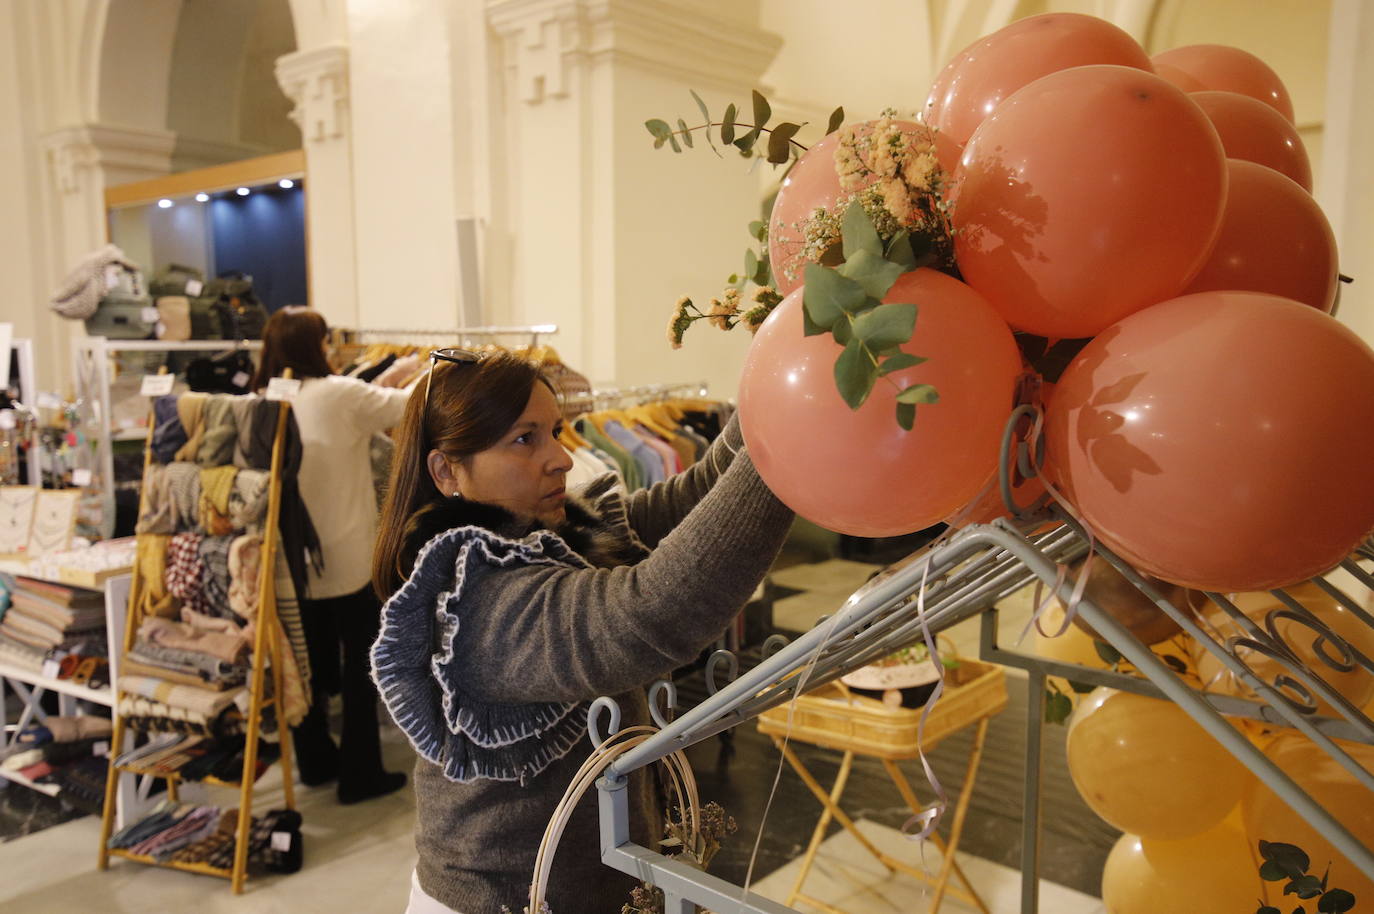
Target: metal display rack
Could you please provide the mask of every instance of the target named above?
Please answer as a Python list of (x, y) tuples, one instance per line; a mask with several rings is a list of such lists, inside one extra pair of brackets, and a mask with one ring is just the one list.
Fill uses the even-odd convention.
[[(1086, 596), (1075, 604), (1083, 620), (1140, 672), (1140, 677), (1078, 666), (1005, 650), (997, 644), (996, 603), (1039, 579), (1066, 605), (1072, 604), (1074, 583), (1060, 575), (1060, 568), (1089, 551), (1088, 533), (1058, 504), (1011, 520), (969, 527), (886, 568), (856, 592), (834, 614), (672, 722), (609, 765), (598, 783), (603, 863), (661, 888), (665, 895), (665, 913), (686, 914), (699, 905), (718, 911), (781, 914), (791, 909), (629, 841), (627, 775), (914, 642), (982, 614), (981, 660), (1024, 668), (1029, 674), (1023, 823), (1021, 912), (1038, 912), (1041, 747), (1046, 675), (1055, 675), (1173, 701), (1309, 823), (1367, 877), (1374, 878), (1374, 854), (1222, 715), (1242, 716), (1298, 730), (1374, 793), (1374, 777), (1332, 739), (1374, 744), (1374, 722), (1338, 694), (1318, 669), (1304, 664), (1275, 628), (1275, 613), (1297, 620), (1325, 645), (1318, 653), (1328, 673), (1360, 667), (1374, 673), (1374, 664), (1284, 590), (1272, 591), (1282, 604), (1261, 624), (1247, 617), (1221, 593), (1207, 595), (1245, 635), (1220, 641), (1202, 628), (1192, 613), (1173, 605), (1122, 560), (1097, 543), (1095, 551), (1261, 698), (1259, 702), (1196, 690), (1115, 619)], [(1320, 576), (1313, 583), (1372, 629), (1374, 619), (1359, 600)], [(1284, 669), (1275, 685), (1258, 678), (1236, 651), (1276, 658)], [(621, 716), (613, 698), (601, 698), (591, 707), (589, 730), (599, 743), (602, 711), (608, 711), (613, 732)], [(1356, 561), (1374, 556), (1359, 550), (1340, 567), (1364, 588), (1374, 592), (1374, 577)], [(1315, 717), (1317, 700), (1341, 711), (1340, 719)], [(1026, 534), (1050, 519), (1062, 526), (1038, 537)], [(1002, 469), (1004, 493), (1008, 492), (1006, 460)], [(734, 657), (717, 654), (733, 671)]]

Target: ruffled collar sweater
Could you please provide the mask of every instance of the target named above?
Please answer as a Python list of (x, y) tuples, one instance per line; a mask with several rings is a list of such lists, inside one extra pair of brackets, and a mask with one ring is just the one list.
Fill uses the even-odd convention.
[[(587, 707), (600, 694), (620, 701), (626, 726), (649, 721), (643, 687), (692, 660), (723, 631), (752, 594), (780, 548), (792, 517), (758, 478), (733, 423), (701, 461), (666, 483), (626, 496), (605, 476), (569, 502), (567, 523), (547, 530), (494, 507), (453, 497), (419, 514), (407, 534), (413, 572), (383, 607), (382, 630), (372, 652), (374, 675), (384, 702), (420, 757), (416, 766), (418, 875), (424, 892), (457, 911), (473, 914), (524, 905), (539, 841), (549, 818), (591, 746), (585, 738)], [(575, 811), (555, 859), (549, 893), (555, 914), (619, 910), (632, 884), (600, 864), (595, 791)], [(648, 777), (632, 774), (632, 834), (638, 843), (656, 846), (660, 810)]]

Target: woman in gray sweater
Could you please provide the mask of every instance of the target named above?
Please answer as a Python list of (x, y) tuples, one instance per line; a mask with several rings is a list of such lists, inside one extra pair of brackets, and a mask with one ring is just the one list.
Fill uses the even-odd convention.
[[(626, 726), (649, 722), (644, 686), (690, 661), (722, 632), (753, 593), (781, 546), (792, 516), (757, 476), (734, 419), (700, 461), (675, 478), (626, 496), (606, 476), (579, 493), (566, 493), (563, 481), (572, 461), (557, 439), (564, 419), (552, 390), (529, 362), (504, 354), (481, 357), (449, 349), (406, 407), (374, 557), (374, 585), (387, 602), (372, 659), (374, 676), (390, 713), (416, 749), (417, 851), (410, 910), (416, 914), (480, 914), (524, 907), (544, 827), (591, 747), (586, 737), (587, 706), (601, 694), (618, 698)], [(578, 804), (558, 849), (547, 894), (554, 914), (618, 913), (633, 884), (600, 863), (595, 792)], [(636, 842), (653, 848), (661, 834), (661, 810), (648, 778), (638, 771), (632, 780)]]

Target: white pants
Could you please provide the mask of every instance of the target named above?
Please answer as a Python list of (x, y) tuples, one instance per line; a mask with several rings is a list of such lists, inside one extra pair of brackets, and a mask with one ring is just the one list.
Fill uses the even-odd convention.
[(418, 879), (418, 873), (412, 870), (411, 890), (408, 904), (405, 914), (460, 914), (436, 900), (424, 892)]

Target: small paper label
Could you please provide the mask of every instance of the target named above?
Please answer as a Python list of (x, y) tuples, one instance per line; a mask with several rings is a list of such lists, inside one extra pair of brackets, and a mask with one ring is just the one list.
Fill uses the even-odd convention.
[(8, 430), (16, 428), (17, 424), (14, 410), (10, 409), (0, 410), (0, 429)]
[(265, 399), (291, 402), (299, 392), (302, 382), (298, 379), (291, 379), (275, 377), (269, 380)]
[(77, 468), (72, 471), (71, 478), (72, 484), (79, 487), (85, 487), (90, 485), (92, 480), (92, 474), (91, 470), (83, 468)]
[(92, 755), (95, 757), (107, 757), (109, 753), (110, 745), (109, 741), (100, 741), (93, 744), (92, 749)]
[(40, 392), (37, 396), (36, 401), (37, 407), (43, 409), (57, 409), (62, 407), (62, 401), (58, 396), (50, 392)]
[(144, 323), (153, 323), (159, 321), (159, 312), (156, 307), (148, 306), (141, 309), (141, 318)]
[(250, 380), (249, 374), (240, 370), (232, 376), (231, 383), (236, 387), (243, 388), (247, 386)]
[(60, 664), (58, 660), (54, 659), (47, 659), (43, 661), (41, 673), (44, 677), (55, 679), (60, 671)]
[(105, 269), (105, 287), (107, 290), (112, 289), (119, 285), (121, 273), (119, 266), (115, 264), (108, 264)]
[(190, 297), (198, 297), (201, 293), (203, 289), (203, 284), (200, 280), (194, 279), (188, 279), (185, 286), (186, 295)]
[(164, 322), (160, 320), (156, 322), (155, 329), (155, 335), (160, 339), (166, 337), (166, 326)]
[(275, 831), (271, 833), (270, 844), (273, 851), (285, 853), (290, 851), (291, 845), (291, 833), (284, 831)]
[(147, 375), (143, 377), (140, 389), (140, 395), (152, 397), (164, 396), (172, 392), (175, 376), (169, 372), (165, 374)]

